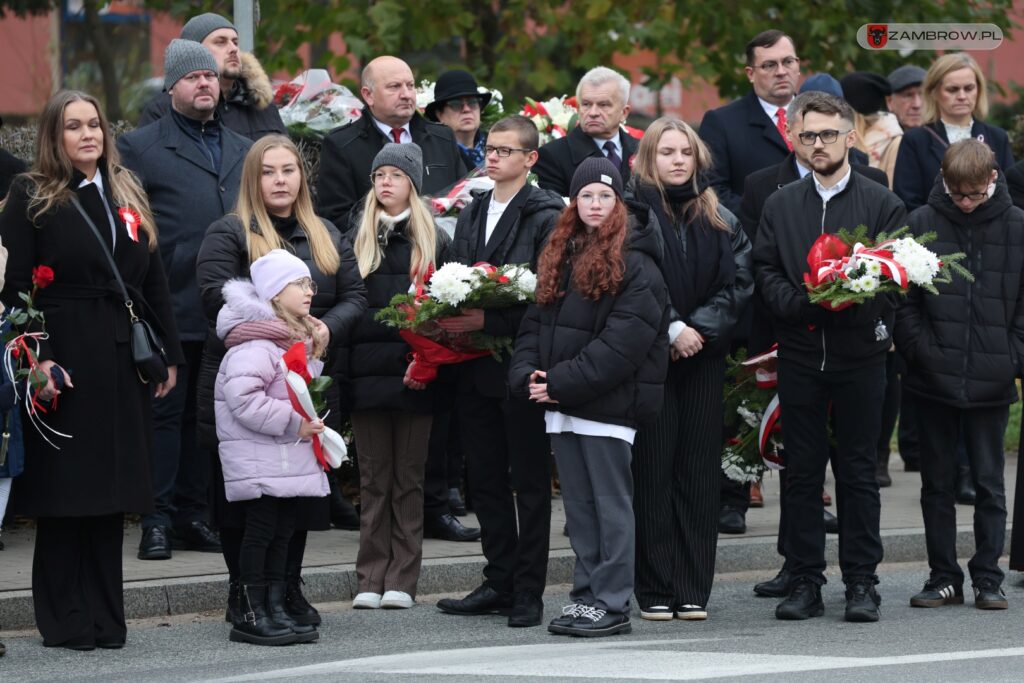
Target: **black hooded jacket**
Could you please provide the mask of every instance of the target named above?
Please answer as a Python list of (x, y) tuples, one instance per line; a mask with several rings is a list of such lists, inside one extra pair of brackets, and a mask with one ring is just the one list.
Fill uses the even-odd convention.
[(931, 400), (961, 408), (1007, 405), (1018, 399), (1014, 381), (1024, 368), (1024, 211), (1012, 205), (1004, 179), (1000, 174), (994, 195), (969, 214), (961, 211), (946, 194), (940, 177), (934, 184), (926, 204), (911, 213), (908, 223), (914, 235), (935, 231), (938, 237), (927, 246), (938, 255), (964, 251), (968, 257), (961, 263), (976, 277), (973, 283), (954, 275), (951, 283), (937, 285), (939, 296), (913, 287), (898, 311), (896, 326), (896, 346), (907, 361), (909, 370), (903, 384), (906, 390)]
[[(514, 395), (528, 396), (529, 375), (536, 369), (546, 370), (549, 396), (558, 403), (544, 403), (546, 409), (585, 419), (636, 428), (657, 415), (661, 407), (669, 357), (667, 331), (669, 316), (668, 292), (660, 268), (662, 248), (657, 222), (652, 220), (642, 225), (632, 218), (625, 254), (625, 276), (615, 296), (605, 294), (596, 301), (583, 297), (570, 286), (565, 296), (548, 306), (531, 305), (521, 325), (509, 374), (510, 386)], [(568, 270), (562, 277), (571, 282)]]

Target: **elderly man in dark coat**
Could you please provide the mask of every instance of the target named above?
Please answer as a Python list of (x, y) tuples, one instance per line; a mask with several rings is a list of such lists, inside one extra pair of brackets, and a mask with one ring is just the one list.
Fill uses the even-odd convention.
[(323, 141), (318, 182), (318, 213), (345, 231), (349, 224), (349, 217), (371, 189), (370, 168), (374, 158), (387, 142), (404, 143), (415, 142), (423, 151), (424, 167), (422, 195), (434, 195), (454, 184), (469, 172), (463, 162), (452, 131), (444, 125), (429, 122), (416, 112), (415, 83), (411, 69), (403, 60), (390, 56), (381, 56), (371, 61), (362, 72), (360, 93), (367, 106), (361, 118), (331, 132)]
[(216, 61), (207, 49), (193, 41), (173, 40), (165, 54), (165, 86), (172, 98), (172, 112), (154, 123), (122, 136), (117, 143), (125, 165), (138, 175), (149, 197), (158, 228), (160, 250), (170, 287), (175, 319), (179, 328), (185, 359), (176, 387), (167, 398), (154, 406), (154, 445), (153, 474), (156, 512), (142, 519), (143, 535), (139, 552), (140, 559), (170, 559), (173, 524), (176, 546), (208, 552), (220, 552), (219, 540), (207, 525), (209, 474), (209, 457), (196, 446), (195, 383), (207, 329), (196, 278), (196, 257), (207, 227), (233, 209), (237, 199), (243, 160), (252, 142), (222, 126), (214, 115), (220, 93)]

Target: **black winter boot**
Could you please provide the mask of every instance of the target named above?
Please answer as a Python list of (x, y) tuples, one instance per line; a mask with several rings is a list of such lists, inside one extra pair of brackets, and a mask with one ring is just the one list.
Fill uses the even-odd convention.
[(296, 642), (303, 643), (318, 641), (319, 633), (314, 625), (306, 625), (298, 623), (286, 610), (285, 602), (286, 586), (284, 582), (270, 582), (268, 596), (268, 611), (275, 622), (287, 626), (299, 637)]
[(297, 623), (302, 625), (319, 626), (321, 622), (321, 618), (317, 610), (307, 601), (302, 592), (301, 585), (304, 583), (298, 571), (288, 571), (286, 583), (286, 591), (284, 597), (284, 606), (289, 616)]
[(225, 617), (225, 621), (236, 625), (242, 622), (244, 619), (241, 607), (241, 583), (236, 579), (234, 580), (229, 580), (229, 592), (226, 612)]
[(230, 640), (234, 642), (243, 642), (258, 645), (276, 646), (294, 644), (300, 637), (289, 628), (274, 621), (269, 614), (267, 608), (267, 585), (242, 585), (241, 603), (243, 620), (230, 631)]

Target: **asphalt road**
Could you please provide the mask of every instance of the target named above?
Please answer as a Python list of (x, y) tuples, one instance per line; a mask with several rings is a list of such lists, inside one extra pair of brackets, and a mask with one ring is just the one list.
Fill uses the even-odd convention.
[[(285, 681), (415, 681), (640, 680), (861, 681), (865, 680), (934, 681), (1020, 681), (1024, 675), (1024, 585), (1019, 574), (1011, 574), (1006, 585), (1011, 610), (990, 613), (975, 609), (969, 595), (966, 604), (929, 610), (909, 608), (908, 598), (920, 588), (927, 571), (922, 565), (895, 565), (881, 574), (882, 620), (876, 624), (843, 623), (842, 584), (833, 576), (825, 589), (826, 616), (805, 622), (779, 622), (772, 616), (776, 600), (754, 598), (750, 590), (754, 575), (730, 575), (716, 582), (708, 622), (644, 622), (635, 616), (632, 634), (590, 641), (549, 635), (544, 628), (508, 629), (502, 617), (455, 617), (442, 614), (432, 606), (439, 596), (428, 596), (411, 611), (354, 611), (341, 604), (325, 606), (321, 642), (280, 648), (263, 648), (228, 642), (228, 626), (216, 614), (131, 623), (128, 644), (124, 650), (81, 653), (43, 648), (37, 634), (7, 634), (8, 655), (0, 660), (0, 680), (9, 683), (25, 681), (164, 681), (171, 682), (280, 680)], [(546, 618), (553, 618), (565, 600), (565, 585), (548, 590)]]

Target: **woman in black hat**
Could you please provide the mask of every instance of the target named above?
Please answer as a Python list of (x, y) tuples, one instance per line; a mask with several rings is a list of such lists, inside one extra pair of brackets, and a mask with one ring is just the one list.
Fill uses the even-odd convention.
[(484, 162), (484, 146), (487, 132), (480, 130), (482, 110), (486, 107), (492, 97), (491, 93), (479, 88), (472, 74), (463, 70), (451, 70), (441, 75), (435, 85), (434, 101), (426, 106), (424, 113), (427, 119), (444, 124), (453, 130), (459, 149), (467, 168), (474, 169), (481, 167)]
[(870, 166), (885, 171), (891, 190), (896, 159), (903, 130), (896, 116), (887, 111), (886, 98), (891, 92), (891, 87), (887, 79), (880, 75), (869, 72), (853, 72), (843, 77), (840, 82), (843, 90), (843, 96), (855, 111), (855, 127), (857, 134), (856, 147), (868, 155)]

